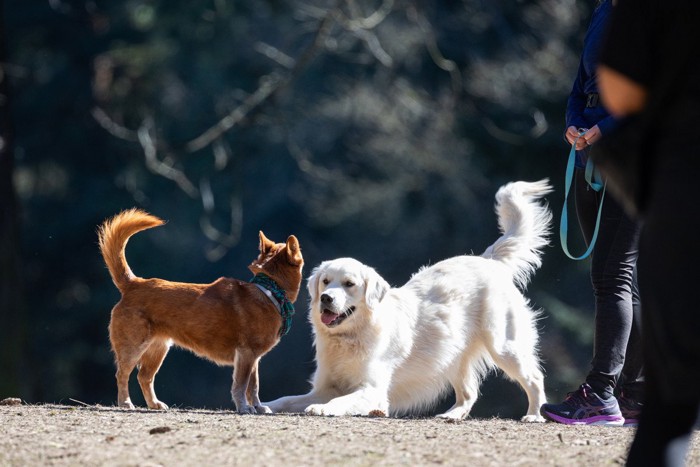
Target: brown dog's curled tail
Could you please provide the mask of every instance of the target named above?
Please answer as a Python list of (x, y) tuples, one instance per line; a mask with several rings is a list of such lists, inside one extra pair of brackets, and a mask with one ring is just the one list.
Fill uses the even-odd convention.
[(164, 221), (137, 208), (133, 208), (122, 212), (104, 222), (98, 229), (99, 245), (102, 256), (108, 268), (113, 281), (117, 288), (122, 291), (124, 287), (136, 277), (128, 266), (125, 255), (125, 248), (129, 238), (137, 232), (165, 224)]

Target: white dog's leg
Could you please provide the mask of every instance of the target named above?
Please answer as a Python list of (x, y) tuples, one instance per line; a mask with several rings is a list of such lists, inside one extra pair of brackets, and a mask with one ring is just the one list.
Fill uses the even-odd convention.
[(544, 387), (544, 376), (533, 356), (532, 362), (525, 365), (526, 367), (529, 366), (529, 370), (524, 371), (521, 379), (516, 379), (527, 393), (529, 405), (527, 414), (521, 420), (524, 422), (545, 422), (544, 418), (540, 414), (540, 407), (547, 402)]
[(495, 362), (504, 372), (508, 376), (512, 379), (518, 382), (527, 394), (529, 404), (527, 413), (521, 420), (524, 422), (545, 422), (544, 418), (540, 415), (539, 411), (542, 404), (546, 403), (546, 397), (544, 387), (544, 376), (539, 366), (539, 362), (534, 350), (536, 346), (518, 346), (511, 342), (507, 342), (501, 348), (493, 350), (492, 355)]
[(460, 367), (456, 376), (450, 381), (454, 389), (456, 400), (454, 405), (446, 412), (437, 417), (457, 420), (466, 418), (469, 414), (478, 396), (478, 390), (481, 377), (475, 364), (479, 357), (471, 353), (463, 356), (460, 362)]
[(526, 390), (528, 394), (529, 406), (527, 415), (521, 418), (521, 421), (526, 422), (535, 422), (539, 423), (545, 421), (539, 412), (542, 405), (547, 403), (543, 382), (544, 378), (540, 371), (540, 375), (526, 383), (528, 388)]
[[(527, 394), (528, 400), (528, 410), (526, 415), (520, 421), (527, 422), (545, 422), (544, 418), (540, 415), (539, 411), (541, 406), (546, 403), (546, 397), (544, 389), (544, 377), (541, 371), (536, 365), (528, 364), (522, 365), (530, 369), (521, 369), (515, 372), (506, 370), (508, 363), (503, 362), (498, 364), (509, 376), (520, 384)], [(522, 362), (514, 362), (515, 366)]]
[[(304, 411), (308, 414), (313, 415), (336, 416), (366, 416), (370, 415), (379, 416), (389, 416), (389, 400), (388, 393), (393, 374), (391, 367), (387, 365), (382, 357), (379, 357), (368, 364), (366, 373), (368, 381), (363, 384), (360, 388), (350, 393), (333, 398), (328, 403), (311, 405)], [(324, 375), (320, 375), (322, 382)], [(382, 355), (381, 350), (377, 354)]]
[(322, 394), (318, 392), (312, 391), (309, 393), (304, 395), (288, 396), (282, 397), (270, 402), (264, 403), (273, 413), (303, 413), (311, 404), (320, 404), (325, 403), (331, 400), (331, 396)]
[(314, 404), (309, 406), (304, 412), (311, 415), (334, 416), (352, 416), (357, 415), (366, 416), (370, 414), (380, 416), (388, 416), (389, 411), (388, 394), (386, 390), (373, 387), (365, 387), (347, 395), (335, 398), (324, 404)]

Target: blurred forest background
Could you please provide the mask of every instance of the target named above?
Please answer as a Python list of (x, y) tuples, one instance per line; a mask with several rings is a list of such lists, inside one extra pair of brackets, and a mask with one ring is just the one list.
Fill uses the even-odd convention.
[[(276, 242), (297, 235), (306, 261), (305, 276), (322, 260), (349, 255), (375, 267), (392, 285), (402, 285), (420, 266), (462, 253), (480, 254), (498, 235), (493, 208), (495, 190), (506, 181), (550, 178), (557, 189), (548, 199), (555, 214), (552, 243), (527, 295), (542, 309), (541, 346), (550, 398), (559, 398), (579, 384), (588, 369), (592, 342), (593, 302), (587, 262), (571, 262), (560, 251), (558, 236), (567, 148), (562, 140), (564, 110), (593, 2), (589, 0), (9, 0), (0, 0), (0, 131), (0, 397), (16, 396), (30, 402), (116, 403), (116, 388), (107, 332), (110, 309), (120, 298), (97, 251), (96, 225), (123, 209), (138, 206), (168, 221), (167, 225), (134, 236), (126, 252), (137, 276), (203, 283), (224, 275), (249, 280), (248, 263), (256, 256), (259, 229)], [(182, 350), (172, 349), (155, 383), (160, 398), (170, 405), (230, 409), (231, 368), (218, 367)], [(314, 367), (305, 289), (297, 303), (293, 329), (261, 362), (261, 399), (305, 392)], [(526, 397), (516, 385), (500, 377), (489, 377), (473, 415), (518, 417), (526, 411)], [(132, 398), (144, 404), (132, 374)]]

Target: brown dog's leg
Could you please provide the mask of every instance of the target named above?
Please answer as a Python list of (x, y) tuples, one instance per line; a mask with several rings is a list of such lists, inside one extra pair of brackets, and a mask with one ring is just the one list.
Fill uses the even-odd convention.
[(236, 406), (238, 412), (242, 414), (252, 414), (256, 413), (255, 408), (249, 405), (247, 399), (247, 395), (249, 383), (253, 369), (258, 357), (254, 353), (247, 349), (237, 349), (233, 373), (232, 398)]
[(134, 410), (134, 405), (130, 399), (129, 390), (129, 378), (137, 363), (148, 346), (150, 338), (149, 326), (147, 321), (142, 318), (138, 310), (125, 309), (117, 306), (113, 311), (109, 329), (110, 339), (115, 356), (117, 370), (116, 375), (118, 394), (118, 406)]
[(136, 409), (130, 399), (128, 385), (129, 377), (136, 365), (135, 361), (129, 364), (124, 364), (122, 359), (122, 364), (118, 363), (121, 359), (117, 358), (117, 370), (116, 375), (118, 394), (118, 406), (129, 409)]
[(259, 382), (258, 367), (260, 358), (256, 358), (249, 380), (247, 390), (247, 399), (252, 405), (258, 414), (272, 413), (271, 409), (262, 404), (259, 398)]
[(139, 383), (144, 397), (149, 408), (159, 410), (167, 410), (168, 406), (157, 399), (154, 389), (154, 379), (160, 367), (170, 348), (170, 341), (158, 339), (153, 341), (142, 356), (139, 362), (139, 369), (137, 377)]

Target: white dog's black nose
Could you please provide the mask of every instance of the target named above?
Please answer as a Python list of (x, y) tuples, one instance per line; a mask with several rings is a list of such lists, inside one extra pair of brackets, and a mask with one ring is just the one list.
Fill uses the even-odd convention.
[(324, 294), (321, 295), (321, 302), (324, 304), (330, 304), (333, 302), (333, 298), (329, 295), (324, 293)]

